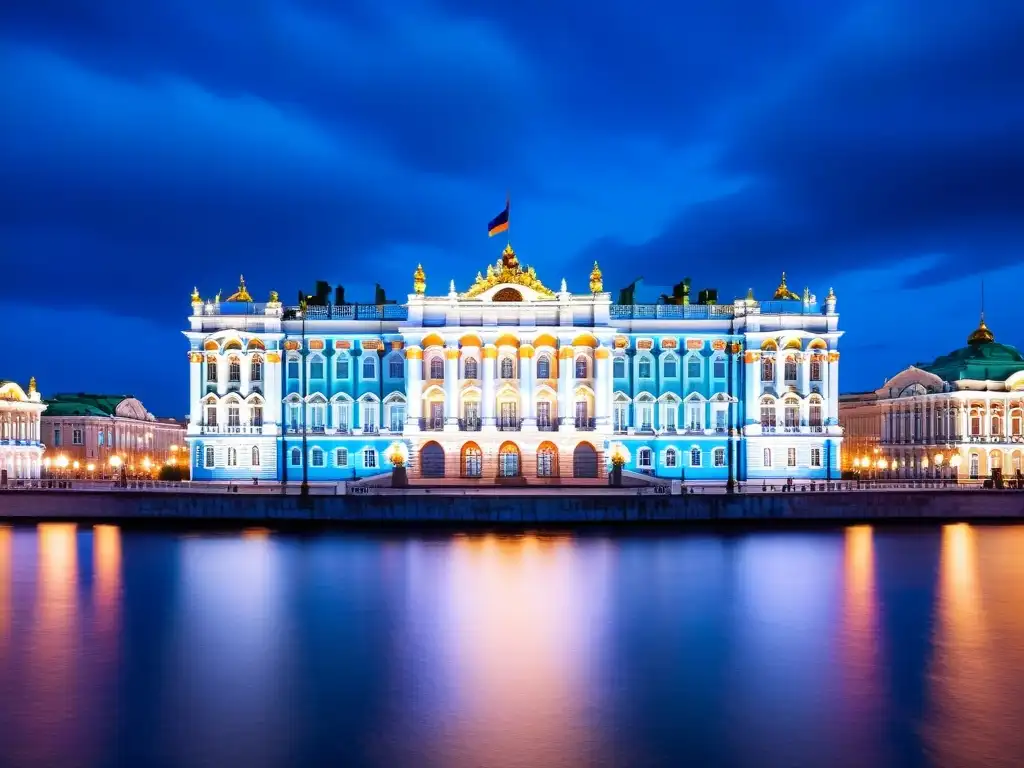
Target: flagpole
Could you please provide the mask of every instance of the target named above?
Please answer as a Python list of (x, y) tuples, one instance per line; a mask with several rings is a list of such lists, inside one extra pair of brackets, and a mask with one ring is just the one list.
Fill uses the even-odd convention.
[(510, 191), (507, 190), (506, 200), (508, 213), (506, 234), (507, 232), (507, 243), (508, 247), (511, 247), (511, 216), (510, 195)]

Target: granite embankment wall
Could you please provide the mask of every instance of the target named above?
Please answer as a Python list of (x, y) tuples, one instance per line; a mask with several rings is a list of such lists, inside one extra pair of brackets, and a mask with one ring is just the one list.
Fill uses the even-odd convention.
[(671, 496), (583, 495), (569, 492), (547, 495), (499, 496), (389, 495), (385, 496), (311, 496), (306, 507), (298, 496), (190, 493), (16, 491), (0, 493), (0, 519), (69, 520), (217, 520), (262, 523), (270, 521), (335, 521), (341, 523), (571, 524), (694, 521), (853, 521), (922, 519), (937, 520), (1024, 519), (1024, 492), (1006, 491), (909, 490), (820, 493), (754, 493), (730, 496), (720, 494)]

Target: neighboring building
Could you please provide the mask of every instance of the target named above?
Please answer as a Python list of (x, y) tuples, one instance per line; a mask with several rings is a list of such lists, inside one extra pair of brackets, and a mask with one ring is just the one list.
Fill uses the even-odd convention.
[(876, 462), (879, 457), (879, 447), (881, 420), (881, 412), (878, 401), (878, 393), (873, 392), (842, 394), (839, 399), (839, 421), (843, 431), (842, 470), (854, 470), (853, 459), (858, 457), (858, 466), (862, 457), (873, 457)]
[[(847, 432), (858, 431), (856, 448), (847, 447), (850, 461), (876, 470), (880, 458), (888, 464), (883, 472), (900, 477), (920, 477), (955, 474), (961, 479), (989, 478), (994, 469), (1009, 477), (1020, 472), (1024, 450), (1024, 356), (1014, 347), (997, 343), (983, 316), (977, 329), (969, 335), (966, 345), (929, 363), (914, 364), (889, 379), (884, 386), (862, 401), (841, 400), (840, 420)], [(879, 448), (878, 456), (867, 451), (874, 441)], [(868, 434), (873, 423), (874, 434)]]
[(727, 304), (617, 304), (603, 291), (601, 274), (595, 263), (588, 294), (549, 290), (509, 247), (466, 291), (427, 297), (425, 274), (418, 268), (406, 304), (328, 304), (326, 285), (309, 305), (286, 310), (273, 292), (268, 303), (255, 303), (243, 284), (229, 300), (202, 301), (194, 291), (190, 324), (190, 415), (188, 432), (193, 479), (259, 478), (300, 482), (305, 468), (310, 481), (336, 481), (388, 471), (392, 455), (402, 455), (415, 479), (517, 477), (529, 483), (604, 477), (613, 453), (624, 457), (625, 468), (663, 477), (709, 482), (837, 476), (843, 435), (838, 423), (838, 315), (831, 291), (822, 306), (806, 291), (801, 299), (781, 284), (772, 301), (757, 302), (752, 296)]
[(0, 484), (19, 480), (40, 478), (44, 446), (40, 439), (40, 416), (46, 408), (36, 388), (36, 381), (31, 378), (27, 394), (16, 382), (0, 381)]
[(78, 471), (85, 472), (91, 464), (96, 474), (110, 474), (112, 469), (111, 459), (124, 465), (127, 471), (139, 473), (171, 461), (186, 461), (185, 423), (169, 419), (159, 419), (148, 412), (140, 401), (131, 395), (110, 395), (78, 393), (56, 395), (47, 401), (47, 410), (42, 419), (42, 439), (48, 448), (52, 467), (73, 472), (78, 461)]

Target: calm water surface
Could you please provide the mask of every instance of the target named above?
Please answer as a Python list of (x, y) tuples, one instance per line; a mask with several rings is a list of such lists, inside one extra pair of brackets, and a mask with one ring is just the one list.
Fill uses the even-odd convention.
[(225, 535), (127, 531), (115, 527), (48, 524), (32, 528), (0, 527), (0, 764), (15, 766), (580, 766), (1019, 766), (1024, 763), (1024, 527), (948, 526), (914, 530), (861, 528), (809, 533), (504, 535), (280, 534), (257, 530)]

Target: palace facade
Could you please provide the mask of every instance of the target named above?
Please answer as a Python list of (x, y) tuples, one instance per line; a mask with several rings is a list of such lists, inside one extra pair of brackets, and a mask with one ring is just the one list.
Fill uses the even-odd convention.
[(44, 446), (40, 439), (40, 417), (46, 407), (36, 388), (36, 380), (31, 378), (27, 392), (13, 381), (0, 381), (0, 485), (20, 480), (38, 479), (41, 474)]
[(595, 263), (587, 294), (549, 289), (509, 246), (467, 289), (428, 296), (423, 268), (414, 274), (414, 290), (403, 303), (354, 304), (327, 300), (328, 286), (296, 307), (284, 307), (273, 291), (268, 302), (254, 302), (243, 282), (233, 297), (205, 301), (194, 291), (188, 337), (191, 415), (187, 432), (194, 480), (338, 481), (380, 474), (400, 462), (415, 482), (603, 482), (613, 460), (628, 472), (711, 483), (838, 477), (842, 439), (838, 418), (838, 316), (832, 291), (821, 305), (807, 290), (799, 297), (782, 283), (768, 302), (748, 297), (729, 303), (688, 304), (688, 296), (647, 304), (613, 302)]
[(929, 363), (916, 363), (897, 373), (875, 392), (844, 396), (840, 405), (840, 422), (855, 435), (849, 448), (848, 467), (876, 476), (906, 478), (950, 477), (965, 480), (990, 478), (995, 473), (1010, 478), (1020, 474), (1024, 455), (1024, 356), (1012, 346), (997, 343), (982, 314), (979, 326), (967, 337), (967, 344)]

